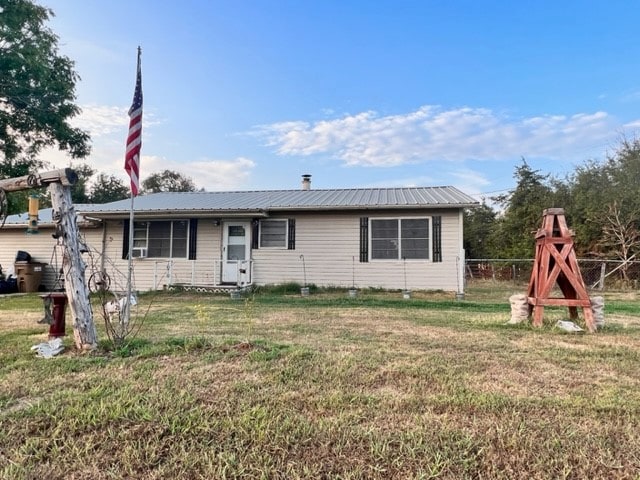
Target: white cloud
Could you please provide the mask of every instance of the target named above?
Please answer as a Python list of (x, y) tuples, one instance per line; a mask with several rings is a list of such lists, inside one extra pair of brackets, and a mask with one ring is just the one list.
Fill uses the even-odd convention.
[[(140, 163), (142, 181), (152, 174), (167, 170), (179, 172), (191, 178), (194, 182), (197, 188), (203, 188), (208, 191), (230, 190), (239, 189), (246, 185), (256, 164), (252, 159), (241, 157), (230, 160), (216, 160), (204, 159), (193, 161), (180, 162), (157, 156), (148, 156), (143, 154)], [(99, 155), (92, 155), (91, 160), (86, 162), (100, 173), (117, 176), (127, 184), (128, 178), (124, 170), (123, 146), (115, 152), (103, 149)], [(53, 150), (47, 152), (46, 159), (56, 168), (72, 166), (68, 158), (61, 152)]]
[[(143, 154), (141, 160), (141, 175), (142, 181), (152, 174), (167, 170), (175, 171), (190, 177), (198, 188), (203, 188), (208, 191), (232, 190), (242, 188), (248, 183), (252, 172), (256, 165), (254, 161), (248, 158), (240, 157), (230, 160), (216, 160), (204, 159), (188, 162), (179, 162), (156, 156), (147, 156)], [(114, 153), (103, 149), (100, 155), (92, 155), (91, 160), (86, 162), (100, 173), (117, 176), (127, 184), (128, 178), (124, 170), (123, 147)], [(73, 165), (62, 152), (52, 150), (46, 152), (46, 161), (50, 162), (54, 168), (61, 168)]]
[(123, 167), (126, 137), (129, 119), (127, 113), (128, 108), (123, 107), (91, 104), (81, 106), (82, 112), (69, 122), (75, 127), (83, 129), (90, 134), (92, 148), (90, 156), (84, 160), (72, 160), (67, 153), (56, 148), (49, 148), (42, 151), (40, 155), (41, 159), (50, 164), (55, 168), (67, 167), (75, 163), (85, 162), (102, 173), (119, 175)]
[(141, 167), (148, 172), (141, 175), (143, 179), (153, 173), (157, 173), (166, 170), (173, 170), (192, 178), (197, 187), (210, 191), (232, 190), (237, 189), (248, 183), (252, 171), (255, 166), (255, 162), (247, 158), (241, 157), (231, 160), (219, 160), (205, 159), (189, 162), (179, 162), (171, 161), (161, 157), (143, 156), (141, 162)]
[(312, 123), (300, 121), (283, 122), (255, 127), (254, 133), (263, 139), (281, 155), (296, 155), (303, 156), (321, 154), (332, 156), (351, 166), (368, 166), (383, 167), (443, 160), (453, 161), (474, 160), (511, 160), (522, 157), (543, 157), (566, 160), (582, 160), (587, 146), (608, 144), (621, 125), (606, 112), (580, 113), (569, 115), (546, 115), (526, 118), (516, 118), (487, 109), (466, 107), (446, 110), (436, 106), (423, 106), (415, 111), (399, 115), (379, 116), (376, 112), (368, 111), (331, 120), (323, 120)]
[(89, 132), (92, 138), (108, 135), (118, 132), (125, 134), (129, 122), (128, 113), (128, 109), (124, 107), (90, 104), (81, 106), (82, 111), (78, 116), (73, 118), (71, 122), (74, 127), (78, 127)]
[[(85, 160), (74, 161), (63, 151), (52, 148), (43, 151), (40, 158), (48, 163), (54, 168), (72, 167), (74, 163), (86, 163), (101, 173), (118, 177), (127, 183), (128, 178), (124, 170), (124, 157), (129, 118), (127, 113), (128, 107), (93, 105), (82, 105), (82, 113), (72, 120), (73, 125), (89, 132), (92, 140), (92, 151), (90, 157)], [(204, 188), (209, 191), (236, 189), (247, 184), (256, 163), (248, 158), (240, 157), (233, 159), (201, 159), (190, 161), (178, 161), (159, 156), (144, 155), (144, 145), (141, 161), (141, 175), (142, 181), (150, 175), (167, 169), (179, 172), (193, 179), (198, 188)], [(152, 113), (145, 112), (143, 119), (143, 130), (161, 123)]]
[[(125, 141), (129, 122), (128, 107), (91, 104), (81, 105), (81, 113), (71, 120), (71, 124), (75, 127), (88, 131), (93, 139), (114, 134), (119, 134), (123, 142)], [(143, 129), (162, 123), (156, 117), (154, 113), (146, 111), (143, 116)]]
[(451, 178), (455, 178), (455, 186), (461, 190), (471, 195), (480, 196), (481, 192), (493, 182), (487, 178), (486, 174), (467, 168), (457, 170), (450, 172)]

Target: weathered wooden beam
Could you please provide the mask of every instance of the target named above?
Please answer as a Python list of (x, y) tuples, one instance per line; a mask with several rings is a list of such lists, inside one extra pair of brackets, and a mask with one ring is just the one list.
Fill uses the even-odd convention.
[(76, 347), (80, 350), (94, 350), (97, 346), (97, 334), (93, 318), (93, 314), (89, 296), (89, 292), (85, 277), (86, 265), (81, 255), (81, 243), (75, 210), (72, 201), (70, 188), (54, 181), (48, 186), (51, 196), (52, 206), (55, 213), (54, 217), (59, 224), (63, 233), (61, 239), (64, 246), (62, 265), (65, 288), (73, 321), (74, 339)]
[(8, 179), (0, 180), (0, 190), (11, 192), (31, 189), (50, 185), (56, 183), (65, 186), (72, 186), (78, 181), (78, 177), (75, 171), (71, 167), (57, 170)]

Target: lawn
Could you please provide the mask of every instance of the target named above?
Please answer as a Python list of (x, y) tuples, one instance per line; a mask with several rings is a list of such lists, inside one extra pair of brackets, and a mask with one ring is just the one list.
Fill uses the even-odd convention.
[(307, 297), (269, 289), (237, 301), (218, 295), (169, 292), (141, 296), (138, 313), (147, 313), (139, 335), (127, 344), (113, 349), (100, 328), (101, 347), (91, 355), (74, 353), (70, 336), (64, 340), (68, 350), (54, 359), (36, 358), (29, 346), (46, 340), (46, 327), (35, 322), (42, 316), (38, 295), (0, 297), (0, 477), (10, 479), (187, 479), (245, 478), (250, 479), (457, 479), (640, 478), (640, 306), (634, 293), (605, 292), (606, 327), (595, 334), (566, 334), (552, 326), (567, 315), (566, 309), (547, 309), (544, 328), (504, 324), (510, 317), (508, 298), (514, 288), (489, 283), (469, 288), (463, 302), (444, 292), (417, 292), (407, 301), (397, 292), (363, 291), (357, 299), (348, 298), (345, 291), (319, 291)]

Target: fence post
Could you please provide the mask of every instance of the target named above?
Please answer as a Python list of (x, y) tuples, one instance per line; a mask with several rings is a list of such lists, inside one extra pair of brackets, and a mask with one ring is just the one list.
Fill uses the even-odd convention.
[(469, 260), (465, 260), (465, 264), (466, 270), (469, 276), (469, 278), (473, 279), (474, 278), (473, 273)]
[(600, 291), (604, 290), (604, 283), (606, 275), (605, 276), (606, 268), (606, 262), (602, 262), (601, 267), (600, 277), (599, 284), (599, 289)]

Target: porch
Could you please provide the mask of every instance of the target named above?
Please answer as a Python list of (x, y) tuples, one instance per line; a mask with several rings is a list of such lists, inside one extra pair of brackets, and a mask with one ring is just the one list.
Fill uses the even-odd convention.
[[(174, 289), (180, 288), (186, 290), (224, 292), (240, 288), (246, 288), (252, 284), (254, 262), (250, 260), (237, 261), (232, 263), (221, 259), (189, 261), (163, 260), (151, 260), (134, 261), (134, 269), (136, 280), (136, 284), (145, 285), (151, 284), (153, 290)], [(143, 276), (145, 281), (139, 282)]]

